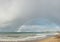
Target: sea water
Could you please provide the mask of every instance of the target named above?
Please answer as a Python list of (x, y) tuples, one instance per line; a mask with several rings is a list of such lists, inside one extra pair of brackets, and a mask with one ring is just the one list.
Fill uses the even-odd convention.
[(27, 41), (32, 40), (41, 39), (51, 36), (56, 35), (53, 33), (48, 33), (36, 32), (0, 32), (0, 39), (5, 39), (10, 40), (8, 39), (13, 40), (14, 38), (14, 40)]

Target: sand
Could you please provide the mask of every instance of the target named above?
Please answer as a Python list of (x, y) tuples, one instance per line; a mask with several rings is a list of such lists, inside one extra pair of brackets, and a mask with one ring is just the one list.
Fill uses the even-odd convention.
[(60, 42), (60, 38), (54, 37), (50, 37), (39, 41), (36, 42)]

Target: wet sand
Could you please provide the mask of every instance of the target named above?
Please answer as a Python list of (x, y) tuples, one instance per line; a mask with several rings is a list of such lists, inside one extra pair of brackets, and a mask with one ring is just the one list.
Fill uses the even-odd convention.
[(60, 38), (54, 37), (50, 37), (39, 41), (36, 42), (60, 42)]

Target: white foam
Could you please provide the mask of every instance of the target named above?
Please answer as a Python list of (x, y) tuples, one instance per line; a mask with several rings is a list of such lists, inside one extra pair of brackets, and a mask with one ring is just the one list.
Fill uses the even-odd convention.
[(54, 33), (54, 35), (58, 35), (60, 33)]
[[(49, 34), (36, 34), (33, 36), (29, 36), (22, 38), (12, 38), (4, 39), (0, 38), (0, 40), (7, 41), (5, 40), (10, 41), (28, 41), (33, 40), (46, 38), (47, 37), (51, 35)], [(54, 35), (55, 35), (55, 34), (54, 33)]]
[(41, 39), (46, 37), (46, 35), (37, 34), (36, 36), (31, 36), (19, 39), (19, 40), (24, 41), (25, 41), (28, 40), (26, 41), (32, 40)]
[(36, 34), (36, 36), (31, 36), (24, 38), (18, 40), (25, 41), (33, 40), (40, 39), (46, 38), (48, 35), (50, 36), (51, 35), (51, 36), (59, 34), (57, 33), (51, 33), (51, 34)]

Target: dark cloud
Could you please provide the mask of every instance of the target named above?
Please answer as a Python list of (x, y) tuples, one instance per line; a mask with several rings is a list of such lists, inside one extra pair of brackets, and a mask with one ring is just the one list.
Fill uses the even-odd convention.
[[(11, 15), (12, 16), (12, 18), (11, 18), (12, 19), (11, 22), (8, 22), (11, 23), (11, 24), (5, 27), (1, 27), (2, 28), (2, 31), (6, 30), (5, 31), (16, 31), (16, 29), (18, 29), (22, 24), (24, 24), (26, 21), (32, 20), (32, 19), (35, 19), (35, 18), (47, 18), (47, 19), (50, 19), (50, 21), (52, 21), (55, 22), (56, 24), (60, 24), (60, 0), (10, 0), (8, 4), (8, 0), (7, 1), (4, 1), (4, 0), (3, 1), (1, 0), (2, 1), (2, 4), (0, 3), (0, 6), (3, 7), (3, 11), (2, 11), (4, 13), (9, 11), (6, 11), (7, 6), (9, 6), (9, 7), (12, 6), (13, 8), (10, 8), (11, 10), (8, 10), (11, 11), (12, 13), (9, 12), (10, 14), (9, 15), (5, 15), (8, 16), (7, 18), (10, 19), (10, 18), (8, 18), (10, 14), (13, 14), (13, 15)], [(4, 6), (4, 4), (3, 3), (6, 3), (6, 5)], [(13, 17), (15, 17), (14, 19)], [(13, 3), (13, 6), (12, 3)], [(8, 5), (6, 6), (6, 5)], [(15, 8), (13, 9), (13, 8)], [(14, 10), (12, 11), (12, 10)], [(10, 30), (10, 29), (12, 29)], [(4, 14), (3, 14), (4, 15)], [(1, 18), (2, 19), (2, 18)], [(4, 19), (4, 18), (3, 18)], [(12, 18), (13, 18), (13, 19)], [(8, 24), (8, 23), (7, 23)], [(5, 29), (6, 28), (6, 29)]]

